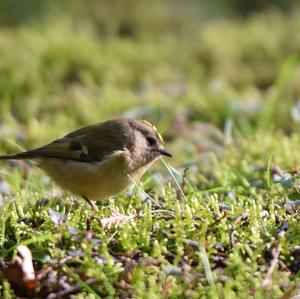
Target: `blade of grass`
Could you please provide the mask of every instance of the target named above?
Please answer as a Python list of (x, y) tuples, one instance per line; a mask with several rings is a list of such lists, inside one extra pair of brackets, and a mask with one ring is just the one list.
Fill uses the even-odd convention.
[(261, 129), (268, 129), (272, 127), (272, 121), (277, 113), (275, 113), (278, 109), (278, 104), (282, 99), (282, 94), (290, 78), (298, 63), (299, 59), (299, 55), (298, 54), (292, 55), (286, 58), (283, 63), (272, 88), (272, 91), (266, 101), (266, 103), (263, 108), (259, 118), (260, 124)]
[(128, 175), (129, 179), (134, 183), (134, 186), (132, 191), (127, 205), (125, 209), (125, 212), (126, 214), (131, 203), (133, 195), (134, 195), (138, 187), (139, 182), (140, 178), (137, 180), (133, 180), (130, 175)]
[[(156, 201), (139, 186), (139, 180), (137, 181), (133, 179), (130, 175), (128, 175), (129, 179), (135, 184), (132, 194), (133, 194), (136, 189), (140, 190), (143, 194), (149, 198), (150, 198), (150, 200), (160, 207), (162, 206)], [(127, 210), (129, 206), (130, 205), (128, 205), (125, 210), (126, 212)]]
[(18, 149), (23, 152), (24, 151), (26, 151), (23, 147), (18, 144), (13, 140), (9, 138), (6, 138), (5, 140), (12, 145)]
[(203, 246), (199, 245), (200, 256), (202, 260), (204, 267), (206, 277), (209, 284), (209, 285), (213, 286), (214, 285), (214, 281), (210, 265), (209, 261), (205, 248)]
[(78, 284), (89, 293), (94, 295), (96, 299), (97, 298), (101, 298), (87, 283), (80, 278), (80, 276), (75, 273), (66, 265), (65, 264), (63, 268), (67, 274)]
[(206, 193), (213, 193), (226, 190), (227, 189), (223, 186), (219, 186), (221, 187), (216, 187), (212, 188), (199, 191), (197, 193), (201, 194)]
[(182, 195), (186, 202), (186, 200), (187, 200), (185, 195), (180, 185), (173, 172), (171, 168), (168, 164), (168, 163), (165, 162), (163, 158), (160, 158), (160, 159), (163, 163), (164, 165), (167, 169), (173, 179), (175, 183)]
[(0, 247), (2, 247), (4, 243), (5, 238), (6, 222), (9, 216), (9, 210), (11, 205), (8, 203), (1, 207), (0, 214)]
[(272, 184), (272, 179), (270, 171), (272, 159), (272, 155), (270, 155), (268, 159), (268, 161), (266, 171), (266, 176), (267, 188), (270, 189)]
[(46, 235), (39, 236), (35, 236), (29, 239), (25, 240), (10, 247), (9, 249), (5, 250), (5, 249), (2, 251), (4, 255), (5, 255), (15, 250), (18, 246), (23, 245), (27, 245), (25, 246), (32, 244), (41, 242), (49, 240), (53, 241), (57, 238), (61, 238), (62, 235), (60, 234), (44, 234)]

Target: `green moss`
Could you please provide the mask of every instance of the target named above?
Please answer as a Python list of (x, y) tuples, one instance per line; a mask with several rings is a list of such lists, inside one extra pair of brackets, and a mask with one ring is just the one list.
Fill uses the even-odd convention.
[[(297, 247), (300, 239), (298, 207), (299, 177), (292, 170), (299, 162), (299, 77), (299, 22), (300, 9), (295, 9), (288, 14), (275, 10), (256, 13), (244, 19), (222, 17), (204, 20), (198, 13), (201, 6), (192, 0), (189, 4), (178, 1), (154, 1), (151, 6), (145, 1), (126, 1), (127, 7), (118, 1), (92, 1), (90, 5), (75, 0), (73, 5), (55, 3), (44, 8), (37, 6), (20, 17), (18, 10), (2, 19), (0, 33), (0, 153), (6, 153), (43, 144), (80, 126), (119, 116), (147, 119), (155, 124), (164, 135), (168, 149), (175, 156), (170, 162), (179, 172), (171, 175), (162, 162), (157, 164), (144, 176), (140, 185), (151, 197), (153, 201), (138, 189), (131, 196), (129, 191), (105, 202), (97, 213), (90, 210), (83, 200), (61, 192), (41, 171), (26, 163), (1, 163), (1, 180), (8, 183), (9, 189), (0, 186), (0, 238), (1, 264), (7, 265), (16, 253), (16, 247), (22, 243), (32, 250), (36, 273), (49, 269), (49, 276), (42, 277), (36, 295), (43, 297), (67, 288), (67, 284), (80, 286), (77, 291), (78, 298), (116, 297), (159, 298), (286, 298), (296, 295), (299, 272), (299, 255)], [(103, 226), (100, 219), (111, 217), (114, 212), (134, 216), (119, 225)], [(273, 269), (270, 285), (262, 287), (273, 260), (272, 250), (280, 248), (279, 261)], [(1, 297), (15, 298), (14, 289), (1, 274)], [(282, 167), (284, 176), (280, 172), (274, 165)], [(8, 11), (15, 8), (6, 3)]]

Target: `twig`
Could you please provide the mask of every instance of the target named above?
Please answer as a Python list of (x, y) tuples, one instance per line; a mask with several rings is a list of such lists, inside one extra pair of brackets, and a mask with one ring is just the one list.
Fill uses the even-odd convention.
[(249, 213), (245, 212), (241, 214), (236, 218), (235, 219), (232, 226), (231, 226), (229, 239), (230, 241), (231, 248), (233, 248), (235, 244), (235, 240), (234, 235), (235, 229), (239, 222), (243, 221), (241, 220), (246, 220), (248, 218), (248, 214)]
[(66, 265), (65, 265), (63, 269), (64, 272), (71, 278), (75, 281), (76, 281), (78, 285), (79, 285), (89, 293), (95, 295), (92, 297), (97, 298), (101, 298), (89, 285), (87, 282), (87, 280), (83, 280), (80, 276), (80, 275), (74, 272)]
[[(153, 218), (154, 216), (156, 220), (171, 220), (176, 219), (176, 217), (172, 215), (153, 215)], [(192, 216), (192, 220), (197, 221), (203, 221), (203, 217), (199, 216)], [(182, 221), (183, 220), (187, 218), (184, 216), (181, 217)]]
[(267, 287), (271, 284), (272, 280), (272, 275), (279, 261), (279, 258), (281, 247), (280, 243), (278, 242), (276, 247), (272, 249), (273, 260), (271, 261), (270, 268), (269, 268), (265, 277), (263, 281), (262, 280), (262, 285), (263, 287)]
[[(46, 299), (65, 298), (63, 297), (77, 292), (82, 288), (82, 285), (78, 284), (74, 284), (76, 285), (71, 286), (68, 288), (60, 291), (56, 293), (52, 293), (47, 296)], [(97, 280), (94, 278), (90, 278), (85, 281), (85, 282), (88, 286), (89, 285), (96, 283)]]
[(212, 223), (209, 226), (206, 232), (206, 236), (208, 236), (208, 234), (210, 234), (215, 225), (221, 222), (221, 220), (227, 217), (227, 214), (225, 210), (223, 213), (223, 214)]
[(36, 276), (37, 281), (40, 281), (45, 278), (48, 273), (54, 269), (56, 269), (71, 260), (75, 258), (71, 256), (66, 256), (68, 257), (63, 258), (60, 260), (56, 262), (50, 266), (46, 268), (44, 268), (37, 273)]

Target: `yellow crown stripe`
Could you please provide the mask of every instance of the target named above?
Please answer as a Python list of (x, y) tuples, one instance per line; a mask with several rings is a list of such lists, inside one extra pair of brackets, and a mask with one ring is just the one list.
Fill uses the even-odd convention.
[(146, 120), (141, 120), (142, 122), (151, 127), (155, 130), (158, 136), (160, 141), (161, 141), (162, 144), (164, 144), (164, 141), (161, 135), (158, 131), (156, 127), (152, 124)]

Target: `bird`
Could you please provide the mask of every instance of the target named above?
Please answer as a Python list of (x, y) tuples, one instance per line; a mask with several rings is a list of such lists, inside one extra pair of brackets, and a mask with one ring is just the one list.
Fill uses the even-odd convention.
[(86, 200), (93, 210), (99, 210), (94, 202), (100, 202), (125, 190), (132, 185), (134, 181), (139, 179), (143, 174), (156, 160), (162, 156), (173, 157), (170, 153), (165, 150), (163, 138), (154, 125), (147, 121), (128, 118), (120, 118), (106, 121), (80, 128), (46, 145), (30, 150), (14, 154), (1, 155), (0, 160), (34, 160), (39, 168), (40, 168), (62, 188)]

